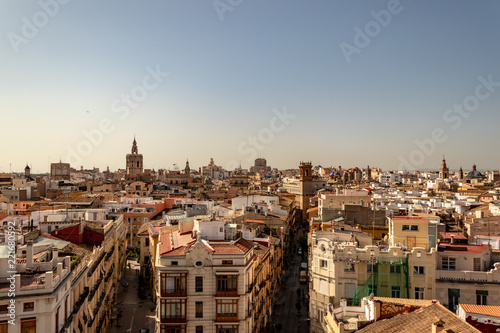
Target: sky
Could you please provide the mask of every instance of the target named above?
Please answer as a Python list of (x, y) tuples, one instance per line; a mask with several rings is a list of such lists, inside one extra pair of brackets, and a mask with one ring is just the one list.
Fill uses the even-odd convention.
[(247, 169), (257, 157), (265, 157), (270, 166), (282, 169), (297, 167), (300, 161), (312, 161), (313, 165), (352, 167), (376, 167), (386, 170), (438, 169), (444, 154), (451, 170), (470, 170), (474, 162), (480, 170), (500, 169), (500, 155), (498, 151), (500, 115), (500, 1), (375, 1), (323, 0), (313, 1), (233, 0), (101, 1), (51, 0), (27, 1), (5, 0), (0, 3), (0, 104), (3, 140), (0, 146), (0, 172), (22, 171), (28, 162), (34, 172), (48, 172), (50, 162), (70, 162), (72, 167), (125, 169), (125, 159), (135, 137), (146, 168), (153, 169), (183, 167), (187, 159), (193, 169), (205, 165), (213, 158), (216, 164), (230, 170), (240, 165)]

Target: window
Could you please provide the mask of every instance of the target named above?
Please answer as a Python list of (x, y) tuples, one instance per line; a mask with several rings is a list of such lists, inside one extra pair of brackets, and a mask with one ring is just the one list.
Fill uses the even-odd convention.
[(476, 304), (479, 305), (487, 305), (487, 301), (488, 291), (486, 290), (476, 290)]
[(27, 303), (23, 303), (23, 311), (34, 311), (34, 302), (25, 302)]
[(411, 225), (411, 231), (418, 231), (419, 230), (418, 225)]
[(36, 319), (29, 319), (27, 320), (21, 320), (21, 333), (36, 333)]
[(320, 267), (322, 268), (326, 268), (328, 267), (327, 262), (326, 260), (320, 260)]
[(145, 246), (149, 246), (149, 238), (146, 238), (145, 241)]
[(217, 325), (216, 328), (216, 332), (219, 333), (238, 333), (238, 325)]
[(7, 322), (4, 322), (0, 323), (0, 333), (8, 333), (8, 324)]
[(393, 274), (400, 274), (401, 272), (401, 266), (397, 265), (391, 265), (390, 268), (390, 273)]
[(233, 265), (233, 260), (222, 260), (222, 265)]
[(425, 299), (424, 294), (424, 288), (420, 287), (415, 287), (414, 292), (414, 298), (417, 299)]
[(238, 300), (228, 299), (216, 299), (216, 321), (237, 321), (238, 313)]
[(196, 276), (195, 279), (195, 292), (203, 292), (203, 277), (201, 276)]
[(459, 304), (460, 290), (458, 289), (448, 289), (448, 307), (450, 311), (455, 312), (458, 304)]
[(167, 295), (174, 296), (170, 294), (177, 294), (180, 296), (186, 294), (186, 290), (187, 274), (185, 273), (160, 273), (160, 290), (162, 297)]
[(350, 263), (345, 263), (344, 270), (346, 272), (355, 272), (355, 269), (354, 264)]
[(399, 286), (392, 286), (391, 289), (391, 297), (394, 298), (399, 298), (401, 297), (400, 288)]
[(373, 264), (367, 264), (367, 273), (369, 273), (373, 272)]
[(3, 314), (8, 313), (8, 304), (3, 304), (5, 305), (0, 305), (0, 314)]
[(426, 273), (424, 273), (425, 271), (423, 266), (413, 266), (413, 274), (416, 275), (423, 275)]
[(161, 299), (160, 308), (160, 316), (161, 322), (180, 322), (186, 320), (186, 299)]
[(456, 270), (456, 258), (447, 257), (443, 257), (442, 260), (442, 270)]
[(196, 326), (195, 331), (195, 333), (203, 333), (203, 326)]
[(218, 275), (217, 278), (217, 293), (219, 296), (223, 296), (236, 295), (237, 293), (238, 276), (236, 275)]
[(481, 271), (481, 258), (474, 258), (473, 261), (473, 270), (476, 271)]
[(171, 261), (171, 266), (178, 266), (178, 261)]
[(410, 230), (409, 225), (402, 225), (402, 231), (406, 231)]
[(196, 302), (195, 305), (195, 317), (198, 318), (203, 318), (203, 302)]

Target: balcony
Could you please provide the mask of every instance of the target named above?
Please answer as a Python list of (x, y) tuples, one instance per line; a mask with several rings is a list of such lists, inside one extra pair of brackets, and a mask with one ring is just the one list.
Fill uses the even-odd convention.
[(79, 311), (89, 293), (89, 288), (87, 287), (85, 287), (83, 292), (79, 297), (78, 301), (76, 302), (73, 310), (73, 314), (77, 314)]
[(217, 313), (215, 322), (236, 322), (238, 321), (238, 317), (237, 314), (221, 314)]
[(165, 316), (161, 317), (161, 323), (185, 323), (187, 322), (186, 317), (186, 315), (168, 315), (170, 316)]
[(165, 289), (161, 290), (161, 297), (186, 297), (187, 295), (187, 290), (185, 289), (176, 288), (172, 289)]
[(219, 297), (233, 297), (238, 296), (237, 290), (226, 290), (222, 291), (218, 290), (216, 292), (216, 296)]

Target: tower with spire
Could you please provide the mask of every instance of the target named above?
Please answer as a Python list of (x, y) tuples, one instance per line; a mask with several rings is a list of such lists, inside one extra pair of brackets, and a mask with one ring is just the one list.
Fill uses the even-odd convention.
[(188, 177), (190, 174), (190, 169), (189, 162), (187, 159), (185, 169), (184, 168), (184, 172)]
[(126, 154), (126, 179), (136, 179), (138, 175), (143, 174), (143, 158), (142, 154), (139, 154), (136, 140), (134, 135), (134, 139), (132, 145), (131, 154)]
[(442, 164), (439, 170), (439, 179), (448, 179), (449, 177), (449, 169), (446, 164), (446, 160), (445, 159), (443, 155), (443, 157)]

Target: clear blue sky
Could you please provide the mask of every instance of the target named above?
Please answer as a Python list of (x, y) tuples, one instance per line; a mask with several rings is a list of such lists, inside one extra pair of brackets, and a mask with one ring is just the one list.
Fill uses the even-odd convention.
[[(146, 168), (171, 168), (174, 163), (183, 166), (187, 157), (195, 168), (208, 163), (210, 157), (225, 168), (241, 161), (243, 168), (253, 164), (253, 151), (267, 159), (269, 165), (281, 168), (296, 167), (300, 160), (310, 160), (315, 164), (349, 167), (369, 165), (387, 170), (401, 167), (403, 159), (418, 169), (438, 168), (445, 153), (450, 169), (469, 169), (474, 162), (481, 169), (500, 169), (500, 157), (498, 153), (500, 111), (500, 49), (500, 2), (496, 1), (344, 1), (303, 1), (236, 0), (204, 1), (72, 1), (56, 6), (49, 0), (27, 2), (10, 0), (0, 2), (0, 104), (3, 138), (0, 150), (0, 171), (21, 171), (28, 161), (35, 172), (46, 172), (50, 161), (70, 161), (74, 167), (123, 168), (135, 133)], [(97, 131), (104, 120), (111, 129), (89, 142), (83, 131)], [(445, 110), (466, 102), (473, 111), (461, 114)], [(284, 123), (273, 118), (284, 110), (291, 115)], [(132, 92), (137, 96), (128, 107), (121, 99)], [(494, 84), (487, 89), (478, 79), (481, 75), (487, 82), (489, 74)], [(431, 138), (434, 128), (443, 129), (438, 143)], [(149, 71), (169, 72), (155, 81)], [(429, 143), (420, 148), (414, 141)], [(381, 12), (378, 23), (373, 12)], [(82, 151), (77, 157), (70, 151)]]

